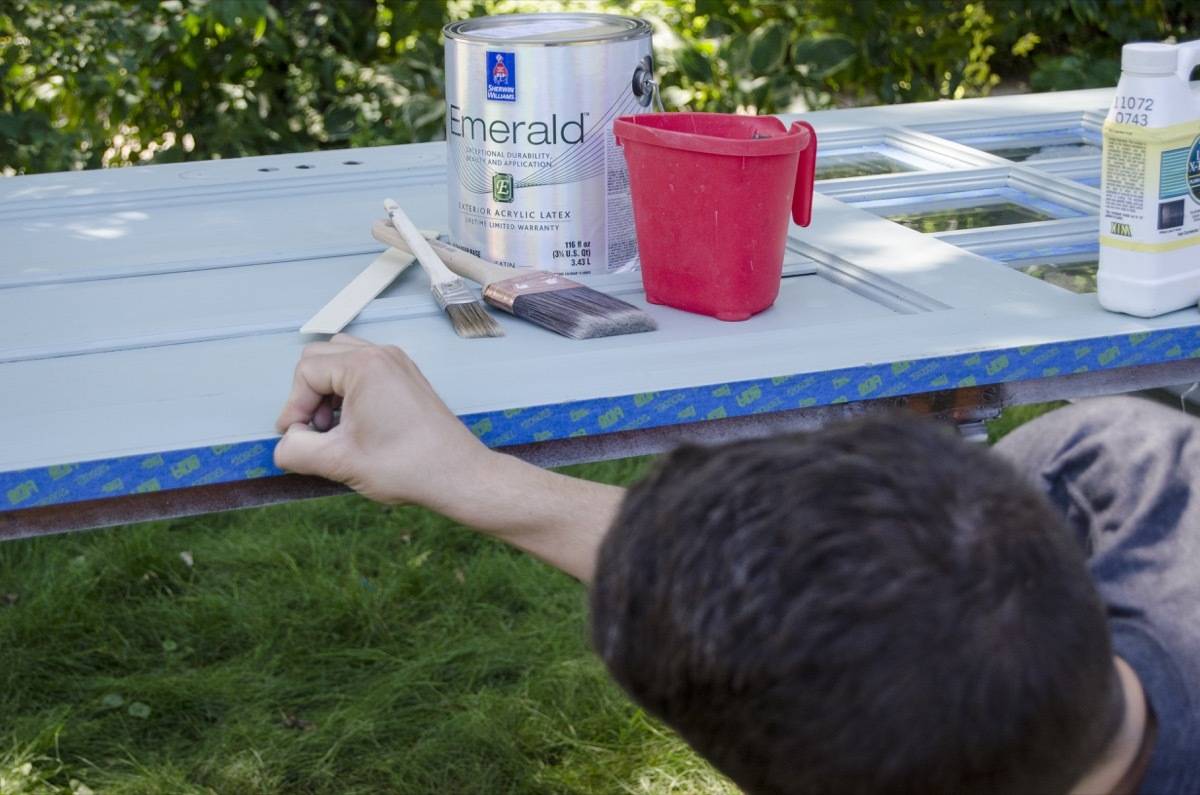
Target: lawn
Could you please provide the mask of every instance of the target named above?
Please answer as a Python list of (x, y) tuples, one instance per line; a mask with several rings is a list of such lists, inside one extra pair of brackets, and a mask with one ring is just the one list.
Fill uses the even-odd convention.
[[(0, 794), (335, 793), (731, 793), (735, 790), (668, 731), (629, 702), (605, 674), (586, 643), (586, 592), (578, 583), (519, 553), (418, 508), (386, 508), (350, 495), (298, 504), (0, 544)], [(643, 458), (577, 467), (572, 473), (611, 483), (630, 483), (650, 463)], [(992, 427), (996, 436), (1039, 412), (1041, 407), (1009, 413)]]

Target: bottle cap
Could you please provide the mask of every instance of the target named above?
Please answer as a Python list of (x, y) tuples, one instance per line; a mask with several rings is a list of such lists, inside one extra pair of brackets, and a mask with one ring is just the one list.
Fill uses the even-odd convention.
[(1121, 67), (1123, 71), (1152, 75), (1169, 75), (1175, 73), (1177, 66), (1177, 59), (1178, 46), (1160, 43), (1139, 42), (1123, 45)]

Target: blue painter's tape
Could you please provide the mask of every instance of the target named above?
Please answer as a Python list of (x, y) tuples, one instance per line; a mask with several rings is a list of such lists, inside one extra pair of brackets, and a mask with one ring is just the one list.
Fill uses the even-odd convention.
[[(649, 428), (975, 386), (1054, 377), (1200, 357), (1200, 327), (1187, 327), (1105, 337), (792, 375), (473, 414), (460, 418), (489, 447), (499, 447)], [(272, 459), (276, 438), (247, 442), (0, 473), (0, 512), (279, 475)]]
[(0, 511), (11, 510), (245, 480), (283, 474), (273, 463), (275, 438), (243, 443), (181, 450), (156, 454), (140, 455), (12, 472), (0, 473)]

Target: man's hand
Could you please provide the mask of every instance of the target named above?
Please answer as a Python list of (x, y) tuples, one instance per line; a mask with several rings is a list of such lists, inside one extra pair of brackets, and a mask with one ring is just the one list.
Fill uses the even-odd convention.
[[(491, 454), (446, 407), (414, 364), (399, 348), (375, 345), (341, 333), (328, 341), (307, 345), (295, 370), (291, 393), (275, 425), (284, 434), (275, 451), (275, 464), (290, 471), (321, 476), (347, 484), (367, 497), (384, 503), (413, 502), (443, 511), (446, 500), (452, 498), (458, 485), (475, 474)], [(340, 407), (340, 422), (334, 425), (334, 411)]]
[(296, 368), (291, 393), (275, 425), (283, 435), (275, 450), (275, 462), (281, 469), (338, 480), (374, 500), (388, 503), (409, 502), (419, 504), (507, 541), (585, 581), (591, 578), (598, 547), (624, 495), (623, 489), (557, 475), (486, 448), (442, 402), (413, 362), (399, 348), (375, 345), (342, 333), (328, 341), (307, 345)]

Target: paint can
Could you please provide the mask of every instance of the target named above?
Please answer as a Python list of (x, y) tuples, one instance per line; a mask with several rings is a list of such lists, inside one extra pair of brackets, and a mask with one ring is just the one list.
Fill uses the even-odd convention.
[(624, 157), (612, 133), (615, 118), (648, 110), (654, 96), (651, 26), (643, 19), (599, 13), (546, 13), (501, 15), (457, 21), (445, 26), (446, 122), (450, 242), (486, 260), (510, 267), (531, 267), (570, 275), (607, 274), (635, 266), (637, 247)]

